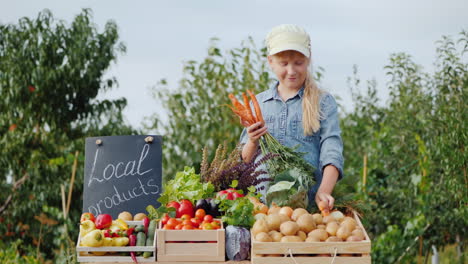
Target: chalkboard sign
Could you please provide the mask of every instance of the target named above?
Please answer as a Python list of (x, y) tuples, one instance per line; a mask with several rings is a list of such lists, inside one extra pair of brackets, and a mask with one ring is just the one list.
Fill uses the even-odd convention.
[(142, 136), (111, 136), (86, 138), (85, 153), (85, 169), (83, 203), (83, 212), (90, 212), (97, 216), (104, 213), (109, 214), (115, 219), (121, 211), (127, 211), (133, 214), (140, 213), (146, 213), (146, 206), (151, 205), (159, 207), (158, 199), (161, 191), (162, 167), (162, 136)]

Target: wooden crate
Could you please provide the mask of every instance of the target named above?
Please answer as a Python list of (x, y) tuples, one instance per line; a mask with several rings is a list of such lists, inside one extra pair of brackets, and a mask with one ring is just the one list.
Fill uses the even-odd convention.
[[(80, 262), (134, 262), (130, 256), (130, 252), (136, 252), (134, 253), (145, 252), (149, 251), (153, 253), (151, 257), (145, 258), (141, 256), (137, 256), (138, 262), (156, 262), (156, 235), (153, 242), (153, 246), (137, 246), (129, 247), (131, 246), (119, 247), (88, 247), (80, 246), (81, 238), (81, 232), (80, 232), (77, 243), (77, 261)], [(138, 225), (143, 224), (143, 221), (126, 221), (128, 225)], [(109, 252), (105, 255), (101, 256), (97, 256), (88, 252)], [(127, 252), (129, 256), (122, 256), (119, 254), (123, 252)]]
[[(160, 222), (156, 235), (157, 239), (157, 257), (158, 263), (175, 263), (179, 262), (188, 263), (209, 263), (213, 264), (216, 262), (224, 263), (225, 259), (225, 229), (221, 228), (216, 230), (163, 230)], [(220, 221), (220, 219), (214, 219)]]
[[(285, 264), (289, 263), (294, 264), (324, 264), (328, 263), (339, 264), (371, 264), (371, 241), (358, 216), (353, 212), (354, 218), (357, 222), (364, 232), (365, 240), (358, 242), (293, 242), (289, 243), (273, 242), (255, 242), (252, 236), (251, 261), (252, 264)], [(281, 254), (277, 257), (271, 256), (262, 256), (265, 254)], [(343, 254), (349, 255), (352, 254), (352, 256), (339, 256)], [(327, 253), (330, 256), (319, 256)]]

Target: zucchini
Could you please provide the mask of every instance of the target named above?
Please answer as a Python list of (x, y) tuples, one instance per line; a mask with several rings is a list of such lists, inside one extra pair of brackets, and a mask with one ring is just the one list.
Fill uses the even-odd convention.
[(145, 246), (146, 238), (146, 236), (143, 230), (142, 232), (138, 232), (137, 237), (137, 241), (136, 246)]
[(139, 225), (135, 228), (134, 232), (138, 233), (139, 232), (144, 232), (144, 225)]

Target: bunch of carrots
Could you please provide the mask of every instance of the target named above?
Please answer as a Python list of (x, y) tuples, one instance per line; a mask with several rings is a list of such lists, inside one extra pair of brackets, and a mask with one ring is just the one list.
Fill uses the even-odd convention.
[[(260, 140), (260, 147), (264, 156), (269, 152), (279, 154), (276, 160), (271, 159), (267, 162), (269, 166), (269, 171), (272, 176), (279, 172), (284, 170), (286, 168), (299, 163), (301, 166), (305, 166), (309, 170), (313, 170), (313, 168), (307, 165), (303, 159), (301, 154), (294, 151), (294, 149), (284, 146), (275, 138), (268, 132), (263, 136), (262, 135), (263, 140)], [(232, 106), (229, 106), (234, 113), (240, 118), (241, 123), (244, 127), (248, 127), (257, 122), (265, 123), (262, 114), (259, 104), (254, 94), (250, 90), (246, 90), (250, 98), (255, 112), (255, 116), (250, 106), (249, 98), (246, 93), (242, 93), (244, 105), (232, 94), (229, 94), (229, 98), (232, 102)]]

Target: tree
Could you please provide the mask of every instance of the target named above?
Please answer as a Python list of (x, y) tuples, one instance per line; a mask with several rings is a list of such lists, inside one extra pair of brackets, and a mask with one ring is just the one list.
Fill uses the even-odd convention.
[[(34, 245), (45, 253), (42, 257), (51, 258), (54, 253), (62, 257), (66, 255), (58, 251), (62, 245), (70, 241), (67, 230), (71, 231), (71, 241), (76, 241), (77, 233), (76, 221), (81, 213), (82, 201), (84, 137), (121, 133), (132, 134), (133, 130), (123, 122), (122, 111), (126, 104), (126, 99), (97, 101), (96, 97), (98, 93), (112, 88), (117, 84), (115, 78), (104, 79), (103, 75), (112, 62), (116, 60), (118, 54), (125, 52), (125, 46), (118, 41), (118, 33), (116, 23), (107, 22), (101, 34), (92, 22), (91, 10), (85, 8), (73, 21), (70, 25), (55, 19), (49, 10), (41, 11), (36, 19), (23, 18), (16, 24), (0, 25), (0, 148), (2, 152), (0, 159), (0, 219), (3, 223), (0, 227), (0, 234), (5, 242), (21, 239), (23, 250)], [(61, 189), (70, 190), (72, 165), (75, 159), (78, 163), (68, 218), (63, 215)], [(52, 224), (56, 221), (59, 227), (49, 228), (44, 223)]]
[[(365, 215), (364, 219), (374, 237), (373, 258), (377, 263), (393, 263), (397, 262), (414, 263), (416, 255), (427, 258), (433, 245), (441, 248), (454, 242), (461, 248), (466, 242), (466, 227), (468, 223), (468, 211), (466, 205), (468, 201), (467, 178), (466, 172), (468, 156), (465, 150), (468, 139), (468, 111), (465, 103), (468, 99), (468, 64), (465, 56), (468, 45), (468, 34), (465, 30), (461, 34), (457, 44), (448, 37), (438, 42), (436, 68), (435, 73), (426, 73), (406, 53), (391, 54), (389, 65), (385, 67), (390, 80), (387, 86), (390, 92), (389, 102), (384, 106), (379, 106), (374, 82), (368, 83), (367, 96), (358, 91), (354, 93), (355, 108), (341, 121), (345, 145), (346, 175), (360, 179), (360, 173), (367, 171), (367, 185), (360, 181), (357, 188), (362, 192), (359, 197), (372, 205), (372, 213)], [(367, 159), (366, 169), (362, 171), (364, 158)], [(360, 81), (355, 77), (353, 85), (358, 86)], [(459, 257), (457, 263), (464, 263), (463, 257)]]

